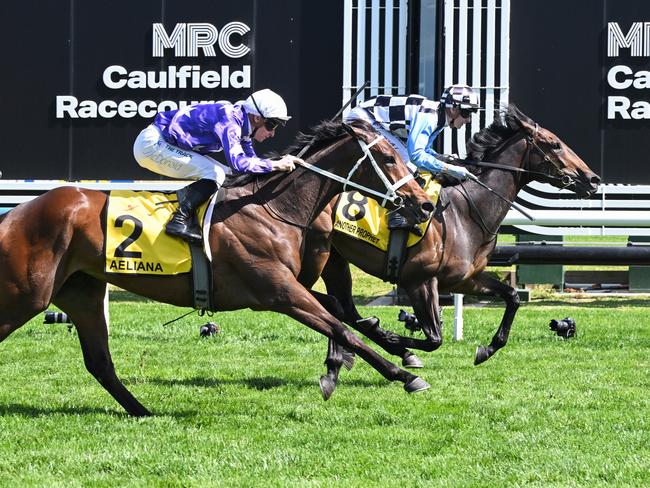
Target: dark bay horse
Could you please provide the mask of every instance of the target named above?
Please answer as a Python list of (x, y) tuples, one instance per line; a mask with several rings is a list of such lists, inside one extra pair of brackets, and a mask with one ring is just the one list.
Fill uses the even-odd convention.
[[(401, 381), (409, 393), (429, 387), (423, 380), (387, 361), (368, 347), (321, 304), (338, 314), (335, 300), (311, 292), (296, 280), (301, 265), (304, 234), (313, 220), (343, 187), (343, 183), (331, 178), (346, 179), (367, 187), (364, 193), (388, 193), (386, 183), (403, 182), (391, 199), (397, 203), (403, 201), (400, 211), (413, 222), (424, 221), (434, 208), (390, 145), (377, 137), (369, 126), (362, 124), (353, 127), (327, 123), (315, 129), (316, 139), (306, 157), (306, 162), (332, 174), (328, 177), (306, 168), (299, 168), (292, 172), (260, 176), (229, 190), (226, 200), (215, 209), (209, 235), (214, 279), (213, 302), (216, 310), (255, 309), (283, 313), (336, 341), (365, 359), (390, 381)], [(151, 414), (125, 387), (115, 373), (108, 345), (107, 323), (103, 308), (103, 300), (108, 282), (153, 300), (181, 306), (192, 306), (192, 287), (190, 274), (160, 277), (106, 274), (104, 268), (105, 235), (102, 223), (108, 196), (102, 192), (72, 187), (60, 187), (17, 207), (0, 218), (0, 341), (52, 303), (68, 314), (77, 330), (87, 369), (130, 415), (143, 416)]]
[[(398, 283), (407, 292), (426, 339), (403, 337), (382, 329), (376, 320), (362, 320), (353, 303), (349, 262), (371, 275), (385, 279), (386, 253), (345, 234), (332, 231), (334, 201), (315, 222), (308, 238), (308, 247), (299, 280), (308, 287), (312, 286), (321, 273), (329, 294), (337, 297), (345, 312), (344, 321), (359, 330), (390, 353), (402, 357), (403, 366), (423, 367), (420, 361), (407, 347), (430, 351), (437, 349), (442, 341), (438, 302), (438, 291), (501, 297), (506, 305), (504, 316), (489, 346), (476, 348), (475, 365), (484, 362), (506, 343), (519, 303), (517, 291), (484, 272), (490, 254), (494, 248), (499, 227), (511, 206), (476, 182), (469, 181), (443, 189), (439, 206), (424, 239), (409, 250)], [(582, 196), (589, 196), (595, 192), (600, 179), (574, 152), (553, 133), (541, 127), (511, 105), (504, 114), (504, 122), (499, 120), (476, 134), (468, 144), (468, 159), (493, 162), (510, 168), (481, 167), (478, 178), (484, 184), (512, 201), (523, 186), (533, 180), (545, 181), (559, 188), (568, 188)], [(321, 379), (321, 390), (333, 392), (341, 363), (351, 368), (352, 356), (330, 342), (327, 362), (329, 374)]]

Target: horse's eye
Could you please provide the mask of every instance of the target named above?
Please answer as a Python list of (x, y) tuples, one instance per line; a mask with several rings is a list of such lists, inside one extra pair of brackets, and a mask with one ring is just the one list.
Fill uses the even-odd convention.
[(556, 151), (557, 151), (561, 149), (561, 143), (560, 145), (559, 141), (554, 141), (550, 143), (551, 150), (552, 149)]

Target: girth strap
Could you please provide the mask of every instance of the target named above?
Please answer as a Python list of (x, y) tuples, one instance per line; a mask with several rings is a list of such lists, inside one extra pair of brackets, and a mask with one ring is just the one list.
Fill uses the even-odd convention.
[(191, 243), (190, 248), (192, 263), (193, 302), (194, 309), (204, 310), (212, 310), (211, 296), (212, 274), (211, 264), (204, 252), (202, 243)]
[(405, 256), (407, 242), (410, 231), (408, 228), (396, 228), (390, 230), (390, 235), (386, 258), (386, 279), (391, 283), (395, 284), (398, 282)]

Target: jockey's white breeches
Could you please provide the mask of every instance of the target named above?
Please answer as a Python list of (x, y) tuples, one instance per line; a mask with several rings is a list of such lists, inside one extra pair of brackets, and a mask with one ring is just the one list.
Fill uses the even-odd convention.
[(208, 179), (215, 180), (220, 187), (224, 183), (225, 176), (231, 172), (229, 167), (207, 156), (202, 155), (196, 152), (180, 148), (165, 141), (158, 127), (149, 124), (136, 138), (133, 148), (134, 157), (140, 166), (158, 174), (177, 179), (191, 180)]

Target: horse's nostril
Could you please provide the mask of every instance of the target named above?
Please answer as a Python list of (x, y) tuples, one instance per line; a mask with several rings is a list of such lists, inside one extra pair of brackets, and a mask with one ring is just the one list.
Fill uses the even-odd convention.
[(590, 183), (594, 185), (598, 185), (599, 184), (601, 180), (599, 176), (595, 175), (590, 179)]
[(432, 213), (435, 209), (435, 207), (432, 202), (428, 201), (421, 204), (421, 210), (427, 213)]

